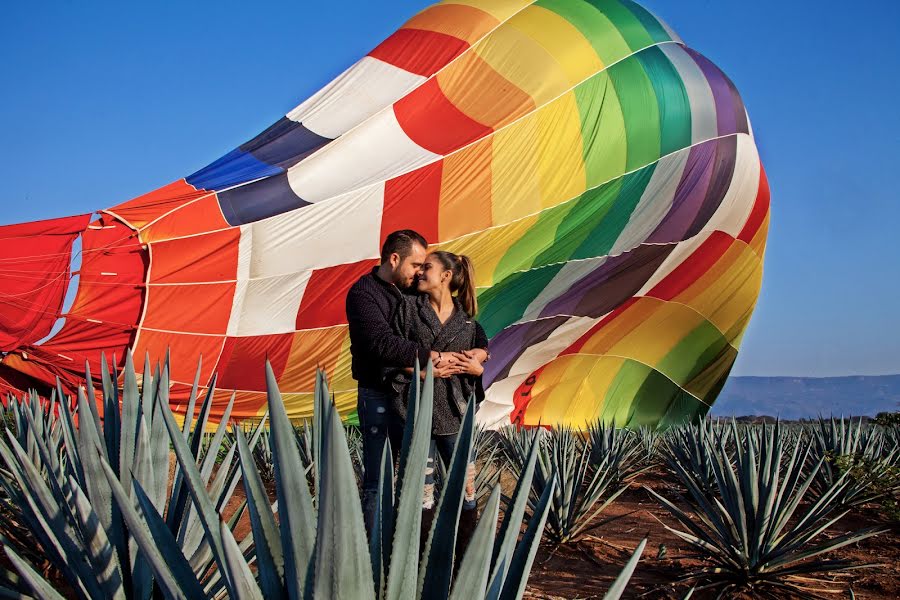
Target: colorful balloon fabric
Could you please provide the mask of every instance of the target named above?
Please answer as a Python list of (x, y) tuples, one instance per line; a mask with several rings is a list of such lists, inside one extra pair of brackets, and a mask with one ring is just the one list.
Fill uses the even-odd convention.
[[(200, 387), (204, 390), (217, 375), (214, 414), (220, 415), (235, 391), (233, 418), (257, 417), (266, 410), (264, 360), (272, 364), (291, 416), (309, 416), (315, 368), (325, 368), (339, 408), (352, 418), (356, 400), (343, 300), (350, 285), (373, 267), (387, 232), (413, 227), (440, 248), (470, 255), (476, 263), (481, 321), (491, 337), (492, 358), (486, 365), (487, 398), (478, 416), (486, 423), (569, 424), (577, 427), (599, 418), (621, 425), (665, 425), (705, 414), (728, 376), (759, 293), (769, 213), (769, 191), (743, 103), (733, 84), (713, 63), (688, 47), (660, 20), (630, 0), (448, 0), (425, 9), (337, 78), (253, 139), (181, 181), (90, 215), (0, 228), (0, 387), (20, 389), (25, 381), (77, 383), (86, 362), (98, 374), (101, 352), (119, 361), (132, 348), (139, 370), (146, 354), (153, 365), (171, 352), (172, 405), (184, 407), (201, 354)], [(61, 316), (67, 284), (78, 287), (73, 306)], [(69, 255), (80, 236), (78, 273), (69, 271)], [(60, 315), (63, 326), (43, 341)]]

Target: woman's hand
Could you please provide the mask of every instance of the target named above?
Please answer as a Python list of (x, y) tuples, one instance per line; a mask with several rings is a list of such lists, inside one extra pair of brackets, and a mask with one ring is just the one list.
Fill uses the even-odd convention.
[(489, 355), (486, 349), (478, 348), (473, 348), (473, 349), (465, 351), (461, 353), (470, 358), (474, 358), (483, 364), (488, 361)]
[(470, 351), (466, 351), (457, 355), (457, 373), (472, 375), (477, 377), (482, 375), (484, 370), (480, 357)]
[[(474, 349), (461, 352), (443, 352), (433, 359), (433, 373), (436, 378), (448, 378), (454, 375), (466, 374), (476, 376), (481, 376), (484, 370), (482, 364), (487, 359), (487, 352), (482, 349)], [(424, 380), (424, 369), (420, 374), (420, 378)]]
[[(432, 371), (435, 378), (448, 378), (461, 373), (460, 366), (456, 361), (443, 360), (443, 361), (434, 366)], [(426, 371), (424, 369), (420, 371), (420, 380), (424, 380)]]
[(444, 361), (433, 369), (434, 376), (438, 378), (448, 378), (461, 373), (459, 362), (451, 361)]

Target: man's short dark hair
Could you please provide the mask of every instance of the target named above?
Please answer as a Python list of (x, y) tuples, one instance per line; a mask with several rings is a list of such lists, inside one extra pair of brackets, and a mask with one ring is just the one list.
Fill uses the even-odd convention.
[(422, 235), (413, 230), (406, 229), (392, 232), (387, 236), (381, 250), (381, 260), (382, 264), (389, 261), (391, 254), (397, 253), (402, 260), (411, 254), (412, 248), (414, 244), (418, 244), (427, 249), (428, 243)]

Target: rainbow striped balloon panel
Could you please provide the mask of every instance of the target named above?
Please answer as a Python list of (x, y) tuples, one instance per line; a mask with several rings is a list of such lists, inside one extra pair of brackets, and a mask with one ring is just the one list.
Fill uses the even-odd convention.
[(326, 369), (339, 409), (352, 418), (357, 388), (351, 376), (344, 299), (352, 282), (375, 266), (382, 239), (395, 228), (416, 228), (436, 247), (472, 256), (477, 270), (481, 321), (490, 336), (492, 357), (486, 366), (487, 398), (478, 416), (486, 423), (565, 424), (580, 426), (597, 418), (628, 426), (665, 425), (705, 414), (728, 376), (760, 290), (769, 211), (768, 187), (742, 100), (732, 82), (713, 63), (689, 47), (663, 22), (631, 0), (447, 0), (424, 9), (359, 61), (253, 139), (188, 177), (104, 211), (84, 230), (77, 296), (61, 330), (42, 344), (19, 340), (2, 364), (35, 377), (82, 374), (85, 360), (97, 370), (100, 352), (121, 357), (127, 347), (153, 363), (171, 353), (174, 403), (184, 402), (194, 378), (197, 355), (204, 357), (197, 383), (204, 388), (216, 377), (215, 414), (221, 414), (234, 392), (233, 418), (259, 417), (265, 409), (264, 359), (270, 359), (291, 416), (309, 416), (315, 367)]

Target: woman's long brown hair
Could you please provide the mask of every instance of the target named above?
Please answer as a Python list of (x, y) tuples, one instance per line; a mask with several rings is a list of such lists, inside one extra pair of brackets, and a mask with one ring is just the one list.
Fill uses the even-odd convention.
[(477, 303), (474, 267), (470, 258), (465, 255), (459, 255), (445, 251), (435, 251), (430, 253), (437, 258), (447, 270), (451, 271), (450, 291), (456, 294), (464, 309), (470, 317), (474, 317), (478, 308)]

